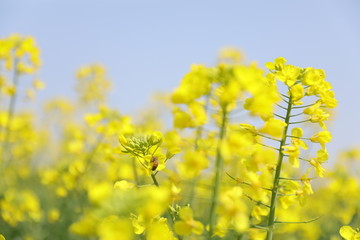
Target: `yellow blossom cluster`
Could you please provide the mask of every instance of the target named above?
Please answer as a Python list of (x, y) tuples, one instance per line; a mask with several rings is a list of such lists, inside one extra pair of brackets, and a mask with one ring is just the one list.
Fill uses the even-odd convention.
[[(103, 64), (83, 65), (75, 74), (78, 98), (72, 99), (53, 98), (43, 105), (46, 118), (35, 118), (41, 114), (18, 108), (15, 102), (23, 93), (17, 90), (24, 75), (33, 76), (32, 88), (43, 89), (45, 84), (37, 76), (41, 63), (40, 52), (33, 38), (12, 35), (0, 40), (0, 87), (2, 96), (0, 107), (0, 171), (2, 178), (0, 186), (0, 239), (45, 239), (60, 240), (64, 239), (135, 240), (189, 240), (242, 239), (255, 240), (290, 239), (339, 240), (358, 239), (360, 222), (359, 188), (360, 184), (358, 164), (360, 155), (356, 148), (342, 154), (334, 167), (324, 167), (329, 158), (328, 144), (333, 139), (327, 124), (337, 103), (331, 84), (326, 81), (324, 70), (290, 65), (285, 58), (280, 57), (266, 64), (267, 71), (254, 62), (247, 63), (242, 52), (235, 48), (223, 48), (214, 67), (195, 63), (181, 80), (179, 86), (173, 90), (163, 108), (172, 113), (172, 126), (165, 128), (155, 111), (149, 110), (150, 117), (131, 116), (111, 107), (106, 100), (112, 85)], [(313, 184), (323, 177), (319, 185)]]

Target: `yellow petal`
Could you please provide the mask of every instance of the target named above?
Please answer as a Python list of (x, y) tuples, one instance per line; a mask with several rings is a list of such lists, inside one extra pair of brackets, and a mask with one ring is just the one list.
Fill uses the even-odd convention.
[(344, 240), (352, 240), (354, 235), (356, 234), (356, 231), (349, 226), (345, 226), (341, 227), (341, 228), (339, 232), (342, 237), (346, 239)]
[(179, 215), (180, 219), (185, 220), (189, 220), (193, 218), (193, 213), (191, 209), (192, 208), (187, 207), (185, 207), (181, 209), (179, 213)]
[(198, 221), (194, 221), (193, 229), (192, 232), (197, 235), (201, 235), (204, 229), (204, 227), (202, 223)]
[(192, 233), (192, 229), (191, 226), (190, 226), (186, 224), (182, 221), (179, 221), (174, 224), (174, 229), (176, 233), (177, 234), (183, 236), (187, 236), (191, 234)]

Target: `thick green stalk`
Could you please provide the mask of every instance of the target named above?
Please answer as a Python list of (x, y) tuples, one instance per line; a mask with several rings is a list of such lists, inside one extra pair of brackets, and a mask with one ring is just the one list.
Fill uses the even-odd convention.
[(286, 126), (285, 126), (280, 144), (278, 156), (278, 160), (274, 178), (272, 193), (271, 197), (270, 210), (268, 222), (267, 226), (268, 228), (266, 240), (272, 240), (273, 238), (274, 226), (275, 222), (276, 204), (277, 199), (280, 176), (282, 165), (284, 155), (282, 151), (283, 146), (286, 144), (287, 135), (290, 118), (292, 106), (292, 98), (290, 94), (285, 120)]
[(213, 234), (216, 222), (216, 207), (218, 203), (218, 198), (220, 187), (221, 179), (223, 168), (223, 159), (221, 153), (221, 147), (222, 141), (225, 135), (227, 119), (227, 112), (225, 108), (222, 111), (222, 120), (220, 130), (219, 141), (218, 141), (216, 157), (215, 168), (215, 176), (213, 192), (211, 200), (210, 213), (209, 223), (210, 225), (209, 234), (209, 238), (210, 240)]

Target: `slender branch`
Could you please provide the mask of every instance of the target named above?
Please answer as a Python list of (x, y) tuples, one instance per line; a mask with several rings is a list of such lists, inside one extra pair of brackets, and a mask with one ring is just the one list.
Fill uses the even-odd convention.
[(291, 107), (294, 109), (298, 109), (310, 107), (316, 104), (316, 101), (315, 103), (307, 105), (295, 107)]
[(306, 138), (294, 136), (288, 135), (285, 137), (295, 138), (305, 140), (310, 140), (310, 138)]
[(285, 110), (286, 110), (288, 109), (278, 104), (276, 104), (277, 106)]
[(244, 195), (245, 196), (252, 201), (260, 205), (264, 206), (268, 208), (270, 208), (270, 206), (261, 202), (261, 201), (256, 200), (252, 198), (252, 197), (245, 193), (243, 193)]
[(310, 160), (304, 158), (298, 157), (299, 160), (310, 162)]
[(256, 228), (261, 229), (268, 230), (268, 227), (264, 226), (256, 225), (250, 225), (251, 228)]
[(294, 122), (290, 122), (287, 124), (297, 124), (311, 121), (311, 119), (306, 119), (308, 120)]
[(258, 133), (256, 134), (258, 135), (265, 138), (276, 141), (280, 142), (282, 140), (271, 137)]
[(279, 192), (277, 196), (279, 197), (286, 196), (296, 196), (297, 194), (296, 193), (292, 194), (281, 194)]
[(318, 217), (311, 219), (311, 220), (294, 222), (284, 221), (275, 221), (275, 223), (281, 223), (294, 224), (309, 223), (313, 222), (319, 219), (321, 216), (318, 216)]
[[(310, 160), (299, 157), (298, 158), (298, 159), (303, 161), (310, 162)], [(290, 158), (290, 156), (285, 154), (282, 156)]]
[(299, 116), (305, 114), (302, 112), (297, 114), (291, 115), (290, 116), (290, 117), (294, 117)]
[(303, 181), (308, 180), (319, 179), (317, 177), (307, 178), (302, 179), (298, 178), (288, 178), (280, 177), (281, 180), (285, 180), (296, 181)]
[(281, 93), (280, 95), (284, 97), (289, 99), (290, 97), (286, 95)]
[(289, 102), (284, 99), (285, 98), (280, 97), (284, 102), (288, 104)]
[(274, 113), (274, 115), (280, 118), (285, 119), (283, 116), (279, 115)]
[(153, 184), (144, 184), (140, 185), (136, 185), (138, 188), (147, 187), (153, 186)]
[(265, 147), (267, 147), (271, 149), (273, 149), (277, 151), (280, 150), (274, 147), (269, 146), (258, 142), (256, 142), (256, 143)]
[[(226, 173), (229, 177), (235, 181), (240, 184), (243, 184), (248, 186), (253, 187), (251, 184), (243, 181), (241, 181), (238, 179), (237, 179), (229, 174), (229, 173), (226, 172)], [(265, 188), (261, 187), (263, 190), (271, 191), (273, 190), (269, 188)]]

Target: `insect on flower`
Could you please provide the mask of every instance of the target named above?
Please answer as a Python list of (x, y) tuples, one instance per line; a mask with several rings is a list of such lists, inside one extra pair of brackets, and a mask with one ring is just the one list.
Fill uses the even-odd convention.
[(151, 161), (152, 166), (151, 170), (154, 171), (156, 170), (159, 164), (159, 161), (157, 157), (156, 156), (152, 156)]

